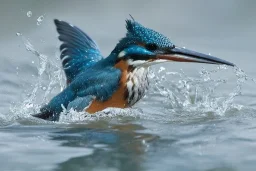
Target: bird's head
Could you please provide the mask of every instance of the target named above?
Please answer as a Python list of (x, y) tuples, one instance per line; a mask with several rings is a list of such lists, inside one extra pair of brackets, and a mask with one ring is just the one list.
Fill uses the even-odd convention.
[(210, 63), (208, 64), (223, 64), (233, 66), (235, 65), (229, 62), (212, 56), (182, 48), (174, 45), (170, 40), (170, 39), (160, 33), (153, 30), (145, 27), (133, 19), (129, 20), (126, 20), (126, 24), (127, 32), (126, 36), (118, 43), (113, 51), (116, 55), (117, 61), (123, 60), (127, 61), (129, 66), (137, 67), (144, 66), (149, 66), (156, 63), (168, 61), (183, 62)]

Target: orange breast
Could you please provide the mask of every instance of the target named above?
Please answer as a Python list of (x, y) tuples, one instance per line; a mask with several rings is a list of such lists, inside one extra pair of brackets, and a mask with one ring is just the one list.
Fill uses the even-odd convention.
[(90, 113), (94, 113), (98, 111), (104, 110), (104, 109), (109, 107), (124, 108), (128, 107), (128, 102), (125, 96), (127, 92), (126, 81), (127, 83), (127, 77), (128, 67), (129, 69), (127, 62), (126, 62), (122, 60), (116, 64), (115, 67), (121, 70), (122, 73), (121, 78), (119, 83), (119, 87), (116, 91), (112, 96), (111, 98), (106, 101), (102, 102), (97, 100), (94, 100), (91, 104), (86, 110), (86, 112)]

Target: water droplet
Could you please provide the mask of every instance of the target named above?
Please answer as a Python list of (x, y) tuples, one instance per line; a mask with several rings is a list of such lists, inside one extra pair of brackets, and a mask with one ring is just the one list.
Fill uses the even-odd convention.
[(42, 15), (38, 17), (37, 20), (37, 25), (41, 25), (42, 22), (44, 18), (44, 16)]
[(166, 69), (164, 67), (160, 67), (159, 71), (157, 72), (160, 73)]
[(220, 70), (224, 70), (228, 69), (227, 65), (219, 65), (217, 68)]
[(30, 11), (27, 12), (27, 17), (31, 17), (32, 16), (32, 12)]
[(32, 103), (29, 103), (25, 105), (27, 107), (25, 108), (30, 108), (34, 106)]
[(45, 91), (46, 89), (46, 87), (42, 87), (42, 90)]
[(181, 48), (186, 49), (185, 45), (184, 47)]
[(31, 61), (32, 64), (34, 64), (34, 61)]
[(17, 32), (16, 34), (17, 36), (21, 36), (23, 35), (19, 32)]
[(252, 78), (251, 80), (255, 83), (256, 83), (256, 79)]

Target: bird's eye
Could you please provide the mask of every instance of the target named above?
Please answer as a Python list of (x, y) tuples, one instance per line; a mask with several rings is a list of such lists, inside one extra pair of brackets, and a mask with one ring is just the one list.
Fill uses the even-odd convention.
[(156, 44), (152, 43), (146, 45), (146, 49), (152, 51), (157, 50), (157, 48), (158, 48)]

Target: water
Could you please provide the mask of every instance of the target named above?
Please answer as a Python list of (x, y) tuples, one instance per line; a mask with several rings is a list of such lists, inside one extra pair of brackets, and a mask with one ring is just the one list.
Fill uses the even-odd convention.
[[(256, 3), (252, 1), (245, 2), (236, 0), (205, 2), (201, 0), (195, 1), (165, 1), (161, 3), (144, 1), (123, 1), (118, 3), (113, 1), (84, 2), (80, 1), (62, 1), (62, 3), (26, 0), (26, 2), (15, 1), (15, 4), (8, 1), (1, 3), (0, 18), (3, 26), (1, 32), (0, 95), (0, 135), (1, 139), (0, 148), (1, 152), (0, 159), (1, 170), (7, 171), (12, 170), (121, 170), (185, 170), (222, 171), (255, 170), (256, 150), (256, 122), (255, 117), (256, 98), (254, 42), (256, 26), (254, 20)], [(151, 27), (163, 33), (172, 39), (176, 45), (214, 55), (237, 64), (236, 68), (210, 65), (167, 63), (152, 67), (150, 71), (150, 88), (144, 98), (131, 109), (107, 109), (94, 115), (71, 111), (62, 113), (59, 122), (50, 122), (31, 117), (30, 115), (39, 111), (41, 105), (46, 103), (65, 87), (65, 77), (60, 65), (57, 36), (52, 20), (56, 18), (68, 21), (78, 26), (84, 30), (96, 40), (105, 56), (111, 51), (116, 43), (125, 33), (124, 19), (129, 18), (129, 14), (146, 26)]]
[(32, 12), (30, 11), (27, 12), (27, 17), (31, 17), (32, 16)]
[(42, 15), (38, 17), (37, 20), (37, 24), (38, 26), (41, 25), (42, 22), (44, 18), (44, 16)]

